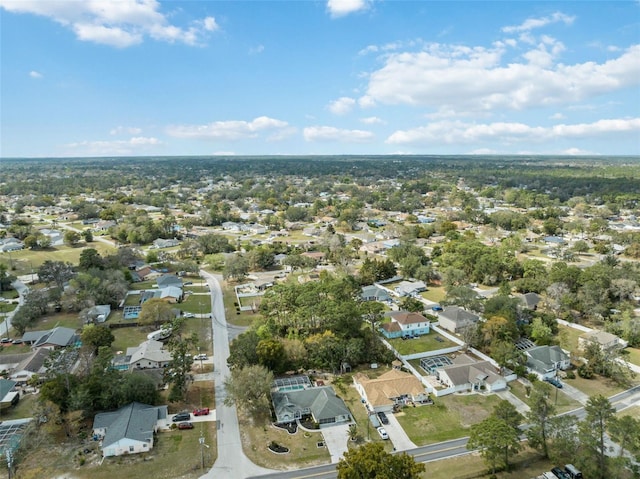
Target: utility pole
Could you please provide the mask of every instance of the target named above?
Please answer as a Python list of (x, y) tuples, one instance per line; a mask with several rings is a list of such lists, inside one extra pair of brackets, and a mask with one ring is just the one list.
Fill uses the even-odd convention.
[(201, 450), (201, 459), (202, 469), (204, 472), (205, 466), (204, 447), (209, 448), (209, 445), (205, 444), (205, 439), (203, 435), (202, 429), (202, 425), (201, 428), (201, 435), (199, 438), (199, 442)]

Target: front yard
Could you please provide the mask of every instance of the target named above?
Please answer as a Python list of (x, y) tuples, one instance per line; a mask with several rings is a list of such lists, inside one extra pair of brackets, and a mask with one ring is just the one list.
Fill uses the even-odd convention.
[(417, 445), (425, 445), (467, 436), (471, 426), (483, 420), (491, 414), (495, 405), (502, 401), (496, 394), (487, 396), (474, 394), (463, 395), (453, 394), (440, 398), (436, 398), (433, 405), (427, 405), (415, 407), (405, 407), (402, 412), (395, 415), (409, 437)]
[[(555, 405), (558, 414), (576, 409), (582, 407), (581, 403), (571, 398), (565, 393), (553, 387), (551, 398), (551, 403)], [(526, 391), (523, 384), (516, 380), (509, 383), (510, 392), (527, 404), (529, 404), (529, 398), (526, 397)]]

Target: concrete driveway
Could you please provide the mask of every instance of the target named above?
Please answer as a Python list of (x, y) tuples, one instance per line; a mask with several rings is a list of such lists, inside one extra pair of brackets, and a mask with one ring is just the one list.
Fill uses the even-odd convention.
[(349, 437), (348, 433), (349, 429), (349, 424), (341, 424), (326, 427), (321, 430), (323, 437), (331, 456), (331, 463), (337, 463), (341, 459), (343, 455), (348, 449), (347, 444)]
[(385, 414), (390, 422), (383, 426), (387, 432), (390, 440), (393, 444), (396, 451), (403, 451), (413, 449), (417, 447), (410, 439), (394, 415), (390, 413)]

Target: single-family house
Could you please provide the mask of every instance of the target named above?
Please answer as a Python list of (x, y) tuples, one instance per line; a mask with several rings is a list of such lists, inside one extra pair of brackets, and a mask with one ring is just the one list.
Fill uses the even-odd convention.
[(16, 238), (12, 237), (8, 237), (10, 238), (0, 239), (0, 252), (8, 252), (21, 250), (24, 248), (24, 244)]
[(100, 447), (104, 457), (116, 456), (146, 452), (150, 451), (154, 445), (154, 435), (160, 427), (166, 425), (168, 415), (166, 406), (152, 406), (140, 403), (134, 402), (115, 411), (99, 413), (94, 417), (93, 428), (94, 438), (100, 439)]
[(169, 287), (162, 288), (159, 293), (159, 297), (164, 300), (170, 303), (176, 303), (182, 301), (183, 293), (182, 288), (175, 286), (167, 286)]
[(479, 320), (479, 316), (460, 307), (456, 306), (449, 306), (440, 311), (437, 312), (439, 325), (443, 328), (453, 333), (458, 333), (463, 329), (468, 326), (476, 324)]
[(361, 300), (366, 301), (389, 301), (391, 298), (388, 292), (384, 289), (376, 285), (362, 286)]
[(9, 378), (21, 384), (27, 384), (33, 375), (43, 376), (46, 372), (46, 361), (49, 357), (51, 353), (51, 350), (46, 348), (39, 348), (26, 356), (13, 368)]
[(531, 310), (536, 310), (541, 300), (540, 295), (534, 292), (529, 292), (520, 296), (522, 305), (525, 308)]
[(305, 252), (301, 253), (301, 256), (307, 257), (312, 259), (319, 263), (321, 263), (325, 260), (325, 256), (326, 256), (324, 252), (316, 251), (312, 251), (310, 252)]
[(464, 354), (457, 357), (453, 360), (453, 364), (442, 367), (435, 370), (435, 376), (442, 384), (451, 389), (450, 393), (462, 391), (476, 391), (485, 390), (491, 392), (500, 391), (506, 389), (507, 385), (507, 381), (496, 369), (489, 361), (476, 361)]
[(180, 244), (179, 240), (175, 239), (169, 239), (157, 238), (157, 239), (153, 241), (153, 243), (152, 248), (161, 249), (163, 249), (177, 246)]
[(556, 376), (558, 370), (567, 370), (570, 366), (570, 356), (566, 353), (558, 346), (539, 346), (525, 350), (527, 357), (526, 366), (529, 372), (536, 374), (542, 379), (549, 378)]
[(0, 410), (6, 409), (12, 406), (14, 406), (19, 402), (20, 396), (19, 392), (16, 389), (17, 382), (12, 380), (4, 379), (0, 378)]
[(426, 284), (422, 281), (407, 281), (403, 280), (394, 289), (398, 296), (404, 297), (405, 296), (414, 296), (418, 294), (427, 290)]
[(384, 323), (380, 326), (381, 333), (387, 338), (410, 337), (428, 334), (430, 330), (430, 323), (428, 319), (419, 313), (403, 311), (389, 313), (392, 322)]
[(182, 280), (179, 276), (172, 274), (164, 274), (164, 275), (157, 277), (156, 280), (157, 287), (160, 289), (165, 288), (171, 286), (182, 288), (183, 284)]
[(126, 353), (128, 370), (139, 369), (162, 368), (167, 367), (172, 359), (171, 352), (163, 348), (163, 342), (152, 339), (141, 342), (140, 346), (127, 348)]
[(75, 345), (79, 342), (79, 337), (74, 329), (63, 327), (57, 327), (46, 331), (34, 331), (26, 332), (21, 338), (23, 342), (31, 345), (34, 349), (36, 348), (57, 349)]
[(584, 351), (589, 344), (594, 343), (598, 344), (602, 350), (609, 350), (617, 348), (623, 349), (628, 346), (628, 342), (613, 334), (603, 331), (595, 330), (582, 334), (578, 339), (578, 347)]
[(272, 400), (277, 423), (289, 423), (310, 415), (321, 427), (335, 424), (351, 422), (352, 418), (350, 411), (342, 400), (335, 393), (331, 386), (322, 386), (283, 392), (272, 392)]
[(365, 373), (358, 373), (353, 377), (354, 385), (360, 395), (367, 405), (369, 410), (377, 412), (392, 412), (394, 405), (403, 405), (412, 402), (423, 402), (428, 400), (428, 394), (423, 385), (415, 376), (409, 373), (403, 372), (398, 369), (393, 369), (372, 380)]

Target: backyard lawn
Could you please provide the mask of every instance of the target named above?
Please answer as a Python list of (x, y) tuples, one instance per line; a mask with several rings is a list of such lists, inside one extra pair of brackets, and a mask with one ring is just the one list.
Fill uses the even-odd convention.
[(400, 338), (389, 339), (388, 342), (402, 355), (408, 355), (422, 352), (438, 350), (455, 346), (457, 346), (457, 344), (438, 334), (432, 331), (429, 334), (420, 336), (417, 338), (404, 340)]
[(236, 296), (232, 285), (226, 282), (222, 282), (221, 285), (224, 301), (226, 318), (229, 323), (238, 326), (250, 326), (255, 318), (259, 317), (259, 313), (254, 313), (250, 311), (238, 311), (235, 304), (236, 302)]
[(483, 420), (491, 414), (495, 405), (502, 401), (497, 395), (480, 396), (475, 394), (463, 395), (452, 394), (441, 398), (436, 398), (434, 404), (415, 407), (405, 407), (402, 412), (395, 415), (411, 440), (417, 445), (425, 445), (462, 437), (468, 435), (470, 426)]

